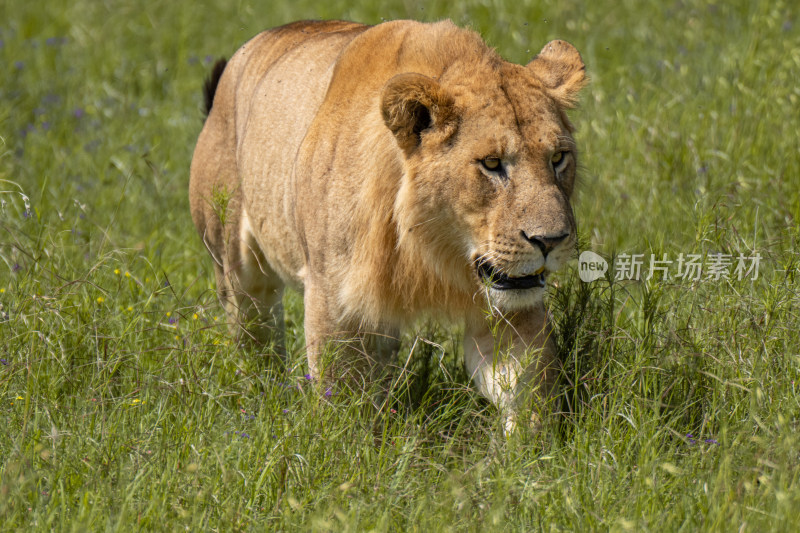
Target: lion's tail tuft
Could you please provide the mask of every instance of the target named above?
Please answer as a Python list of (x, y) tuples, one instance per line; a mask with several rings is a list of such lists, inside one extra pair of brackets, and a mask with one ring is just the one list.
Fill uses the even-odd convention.
[(224, 58), (220, 58), (214, 65), (210, 74), (205, 80), (203, 85), (204, 105), (205, 116), (207, 117), (211, 110), (213, 105), (214, 98), (219, 81), (227, 64), (227, 60)]

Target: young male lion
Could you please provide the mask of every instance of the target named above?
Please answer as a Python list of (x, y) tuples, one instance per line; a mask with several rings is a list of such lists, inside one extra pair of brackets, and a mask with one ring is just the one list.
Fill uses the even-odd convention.
[(504, 61), (475, 34), (447, 21), (429, 24), (400, 20), (373, 26), (331, 21), (295, 23), (263, 32), (241, 47), (226, 65), (221, 62), (206, 87), (208, 117), (197, 144), (191, 167), (190, 197), (193, 220), (214, 261), (219, 294), (231, 325), (252, 324), (249, 334), (262, 340), (271, 326), (282, 325), (281, 299), (285, 284), (304, 293), (306, 347), (311, 375), (320, 378), (322, 350), (328, 341), (349, 341), (326, 374), (327, 379), (342, 369), (380, 369), (394, 349), (400, 329), (426, 314), (465, 322), (464, 362), (478, 389), (507, 414), (510, 425), (519, 406), (540, 405), (551, 393), (555, 375), (554, 352), (542, 299), (547, 274), (559, 268), (573, 252), (576, 230), (570, 203), (576, 165), (575, 143), (565, 110), (573, 106), (585, 78), (583, 62), (574, 47), (564, 41), (550, 41), (526, 67)]

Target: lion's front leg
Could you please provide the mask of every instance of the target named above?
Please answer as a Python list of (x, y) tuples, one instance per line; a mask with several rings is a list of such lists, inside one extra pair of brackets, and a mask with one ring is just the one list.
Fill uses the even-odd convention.
[(478, 390), (500, 408), (506, 418), (506, 432), (512, 430), (516, 423), (518, 412), (532, 408), (531, 419), (534, 425), (538, 424), (541, 410), (545, 408), (554, 390), (557, 373), (554, 342), (551, 338), (544, 308), (511, 313), (507, 315), (473, 319), (467, 322), (464, 341), (465, 365)]
[(307, 286), (304, 295), (305, 314), (304, 321), (307, 354), (310, 374), (328, 386), (341, 381), (348, 386), (364, 390), (377, 380), (388, 375), (388, 366), (395, 357), (399, 347), (399, 329), (391, 327), (366, 328), (356, 323), (342, 322), (340, 318), (342, 313), (338, 311), (329, 297), (329, 292)]

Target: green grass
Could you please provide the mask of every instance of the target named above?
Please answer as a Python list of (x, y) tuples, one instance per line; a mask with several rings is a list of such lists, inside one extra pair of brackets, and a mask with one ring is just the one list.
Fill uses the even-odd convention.
[[(75, 0), (71, 2), (6, 2), (0, 10), (0, 375), (0, 530), (11, 530), (422, 530), (705, 530), (734, 531), (795, 530), (799, 529), (800, 301), (798, 294), (800, 191), (800, 12), (792, 2), (519, 2), (424, 2), (301, 1), (184, 3)], [(211, 56), (228, 55), (262, 28), (302, 18), (343, 18), (369, 22), (402, 17), (430, 20), (447, 17), (476, 29), (508, 59), (525, 63), (549, 38), (567, 39), (581, 50), (592, 80), (574, 114), (583, 167), (575, 208), (584, 247), (603, 254), (762, 254), (758, 280), (579, 282), (576, 262), (560, 274), (549, 299), (565, 369), (558, 413), (539, 436), (523, 431), (504, 439), (497, 413), (471, 389), (458, 356), (458, 333), (425, 324), (407, 336), (399, 365), (413, 352), (408, 369), (381, 410), (368, 407), (368, 397), (340, 390), (325, 398), (304, 377), (301, 298), (287, 295), (288, 366), (283, 370), (262, 350), (232, 345), (214, 294), (211, 263), (190, 221), (187, 197), (189, 161), (202, 122), (200, 88)]]

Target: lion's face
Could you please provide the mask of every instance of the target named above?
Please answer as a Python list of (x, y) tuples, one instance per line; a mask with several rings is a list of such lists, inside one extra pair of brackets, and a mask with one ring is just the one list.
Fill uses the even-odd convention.
[(547, 275), (561, 267), (575, 249), (576, 229), (570, 202), (576, 171), (576, 151), (569, 123), (564, 113), (565, 103), (554, 96), (530, 68), (506, 64), (492, 77), (449, 85), (445, 80), (432, 86), (433, 103), (415, 111), (418, 131), (405, 147), (408, 169), (398, 200), (401, 239), (421, 239), (426, 241), (423, 257), (434, 268), (462, 271), (475, 292), (485, 291), (493, 305), (502, 310), (515, 310), (536, 306), (542, 299)]

